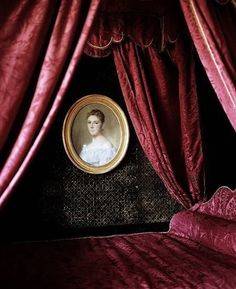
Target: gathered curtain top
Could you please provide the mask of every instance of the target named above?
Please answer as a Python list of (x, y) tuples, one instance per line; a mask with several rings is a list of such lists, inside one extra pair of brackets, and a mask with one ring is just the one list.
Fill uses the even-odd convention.
[[(124, 0), (116, 1), (104, 0), (101, 6), (93, 25), (93, 27), (84, 50), (87, 55), (95, 57), (104, 57), (110, 54), (113, 46), (118, 44), (128, 38), (134, 42), (139, 46), (143, 48), (149, 47), (151, 45), (155, 45), (160, 53), (161, 52), (165, 51), (169, 44), (175, 43), (179, 37), (180, 34), (187, 31), (187, 28), (180, 5), (178, 0), (138, 0), (134, 1), (130, 0)], [(219, 6), (231, 3), (236, 4), (236, 0), (215, 0), (215, 5), (219, 5)]]
[[(113, 45), (121, 43), (124, 39), (128, 38), (135, 42), (138, 45), (143, 48), (147, 47), (151, 45), (156, 45), (159, 51), (164, 51), (167, 45), (167, 44), (176, 42), (180, 33), (185, 29), (185, 25), (183, 19), (179, 6), (173, 5), (168, 9), (161, 9), (162, 13), (157, 13), (155, 10), (151, 12), (147, 10), (142, 11), (138, 10), (131, 12), (127, 9), (124, 11), (120, 10), (116, 11), (109, 9), (105, 11), (101, 10), (98, 14), (84, 50), (87, 55), (97, 57), (103, 57), (108, 55), (111, 53)], [(172, 23), (174, 18), (174, 24)]]

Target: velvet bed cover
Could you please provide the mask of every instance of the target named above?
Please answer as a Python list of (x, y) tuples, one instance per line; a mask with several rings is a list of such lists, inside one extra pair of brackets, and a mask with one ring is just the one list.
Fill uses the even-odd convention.
[(228, 289), (236, 289), (236, 194), (226, 187), (220, 187), (211, 200), (207, 202), (178, 213), (172, 218), (169, 232), (159, 233), (154, 232), (137, 234), (102, 237), (94, 237), (64, 240), (16, 243), (1, 246), (0, 255), (0, 280), (1, 288), (8, 289), (50, 289), (127, 289), (167, 289), (177, 288), (182, 289), (186, 288), (207, 289), (211, 288)]

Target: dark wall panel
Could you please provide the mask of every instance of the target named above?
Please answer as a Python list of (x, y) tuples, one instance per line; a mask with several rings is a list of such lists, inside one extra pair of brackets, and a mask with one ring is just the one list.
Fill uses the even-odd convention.
[[(162, 230), (161, 224), (167, 224), (174, 213), (180, 210), (181, 206), (170, 197), (163, 184), (150, 165), (139, 144), (126, 110), (112, 58), (97, 59), (84, 56), (79, 66), (61, 110), (45, 142), (29, 170), (13, 195), (4, 212), (3, 225), (4, 231), (3, 238), (22, 239), (33, 239), (71, 237), (83, 235), (114, 233), (148, 230)], [(94, 93), (103, 94), (109, 96), (119, 104), (125, 112), (129, 122), (131, 135), (129, 147), (126, 155), (122, 162), (113, 170), (105, 174), (95, 175), (88, 174), (78, 169), (71, 163), (66, 154), (63, 147), (61, 134), (63, 121), (68, 109), (79, 97)]]

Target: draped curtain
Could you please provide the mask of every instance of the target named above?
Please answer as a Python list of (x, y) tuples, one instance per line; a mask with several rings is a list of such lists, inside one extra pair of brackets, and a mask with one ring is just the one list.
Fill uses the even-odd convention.
[(54, 1), (43, 0), (39, 1), (5, 1), (1, 3), (0, 32), (0, 52), (1, 56), (0, 69), (0, 148), (1, 157), (0, 162), (1, 167), (0, 178), (0, 208), (5, 203), (13, 189), (30, 163), (47, 133), (61, 104), (73, 73), (80, 58), (90, 29), (99, 6), (100, 0), (83, 1), (71, 0)]
[(188, 207), (201, 200), (203, 189), (201, 185), (202, 177), (202, 164), (203, 158), (201, 144), (201, 140), (198, 111), (198, 107), (192, 59), (185, 61), (183, 52), (178, 56), (184, 63), (177, 68), (164, 62), (153, 47), (148, 47), (144, 54), (131, 42), (125, 42), (114, 50), (114, 58), (122, 90), (130, 116), (140, 142), (153, 167), (161, 178), (169, 192), (173, 196), (183, 205)]
[[(187, 208), (204, 199), (203, 170), (203, 158), (197, 94), (196, 90), (195, 69), (191, 42), (186, 33), (179, 32), (184, 30), (184, 25), (180, 18), (179, 10), (172, 9), (164, 16), (137, 14), (131, 15), (127, 13), (116, 14), (116, 22), (112, 13), (97, 17), (94, 28), (85, 47), (85, 52), (89, 55), (96, 57), (103, 57), (113, 53), (115, 63), (121, 87), (128, 111), (137, 135), (143, 149), (155, 170), (162, 180), (171, 195)], [(171, 23), (171, 19), (175, 19), (175, 27)]]
[[(82, 1), (70, 0), (52, 1), (43, 0), (39, 1), (6, 2), (0, 18), (0, 49), (1, 55), (0, 72), (0, 148), (1, 152), (0, 193), (0, 207), (4, 204), (36, 153), (51, 125), (61, 104), (73, 73), (84, 49), (87, 54), (100, 57), (113, 53), (118, 75), (126, 104), (139, 140), (152, 165), (172, 195), (186, 208), (204, 199), (202, 145), (196, 88), (193, 55), (189, 37), (185, 34), (184, 24), (177, 1), (160, 2), (153, 11), (148, 7), (147, 12), (129, 0), (117, 5), (120, 13), (124, 7), (123, 3), (127, 4), (125, 13), (118, 14), (115, 5), (108, 1), (104, 1), (99, 17), (95, 17), (101, 0)], [(84, 46), (92, 25), (93, 29), (85, 46)], [(129, 13), (137, 6), (138, 13)]]
[(209, 1), (205, 0), (201, 1), (193, 0), (180, 0), (185, 19), (201, 61), (205, 69), (209, 79), (228, 118), (234, 129), (236, 130), (236, 53), (235, 55), (236, 47), (235, 37), (236, 25), (236, 2), (233, 0), (225, 0)]

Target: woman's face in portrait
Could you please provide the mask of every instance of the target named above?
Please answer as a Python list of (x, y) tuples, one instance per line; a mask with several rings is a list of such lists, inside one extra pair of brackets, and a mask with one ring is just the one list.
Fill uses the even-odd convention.
[(100, 119), (100, 118), (95, 115), (90, 115), (87, 120), (87, 122), (88, 130), (91, 135), (92, 136), (96, 136), (100, 134), (102, 129), (103, 124)]

